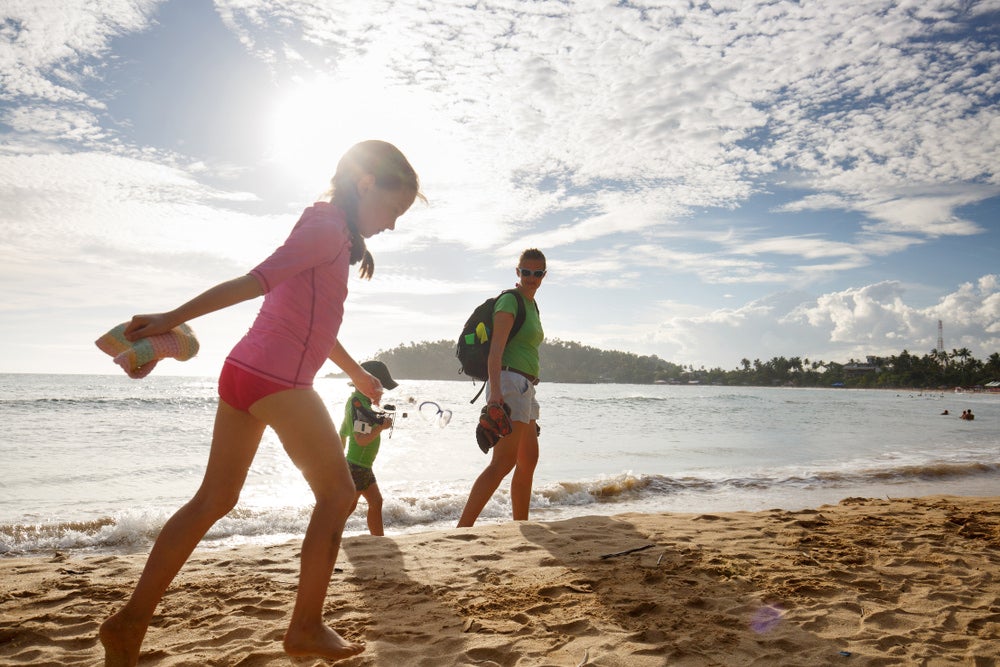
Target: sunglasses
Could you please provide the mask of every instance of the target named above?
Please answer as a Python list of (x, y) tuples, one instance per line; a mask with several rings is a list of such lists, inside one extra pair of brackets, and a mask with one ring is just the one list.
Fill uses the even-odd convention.
[(541, 278), (545, 276), (547, 272), (546, 270), (533, 270), (519, 267), (518, 270), (521, 277), (527, 277), (532, 276), (536, 278)]

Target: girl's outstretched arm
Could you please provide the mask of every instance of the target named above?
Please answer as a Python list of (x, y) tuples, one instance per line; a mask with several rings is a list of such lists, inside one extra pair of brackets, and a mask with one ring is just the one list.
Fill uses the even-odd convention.
[(381, 399), (383, 388), (379, 380), (359, 365), (343, 347), (338, 339), (327, 357), (346, 373), (354, 384), (356, 389), (369, 398), (373, 404), (378, 405)]
[(221, 283), (207, 290), (174, 310), (162, 313), (139, 315), (134, 316), (124, 332), (126, 338), (131, 341), (167, 332), (180, 324), (201, 316), (262, 295), (263, 289), (257, 279), (249, 274)]

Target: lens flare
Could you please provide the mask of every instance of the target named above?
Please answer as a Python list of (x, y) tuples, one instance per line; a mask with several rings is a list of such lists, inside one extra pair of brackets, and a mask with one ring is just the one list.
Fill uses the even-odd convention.
[(754, 614), (750, 622), (750, 628), (755, 632), (759, 634), (763, 634), (775, 629), (780, 622), (785, 610), (775, 605), (767, 605), (758, 609)]

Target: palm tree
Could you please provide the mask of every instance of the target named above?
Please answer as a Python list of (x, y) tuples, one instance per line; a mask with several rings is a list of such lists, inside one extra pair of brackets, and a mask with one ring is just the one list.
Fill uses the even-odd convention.
[[(1000, 352), (994, 352), (989, 357), (984, 369), (988, 373), (994, 375), (1000, 375)], [(996, 377), (992, 379), (1000, 380), (1000, 377)]]

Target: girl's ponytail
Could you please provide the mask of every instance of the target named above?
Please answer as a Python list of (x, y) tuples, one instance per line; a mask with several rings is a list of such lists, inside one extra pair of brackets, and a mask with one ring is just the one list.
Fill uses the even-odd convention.
[(372, 277), (374, 269), (374, 262), (373, 257), (367, 249), (365, 240), (357, 228), (357, 217), (358, 195), (356, 185), (357, 180), (356, 174), (346, 168), (342, 159), (337, 172), (331, 182), (331, 187), (328, 193), (332, 202), (344, 211), (346, 218), (347, 226), (351, 236), (351, 251), (349, 263), (353, 265), (360, 261), (359, 276), (368, 280)]
[(383, 141), (372, 140), (359, 143), (348, 150), (339, 162), (328, 193), (330, 201), (342, 209), (345, 213), (352, 243), (350, 259), (350, 265), (360, 262), (359, 276), (369, 280), (374, 274), (374, 260), (366, 245), (366, 241), (357, 229), (357, 215), (358, 199), (357, 184), (362, 175), (371, 174), (375, 176), (375, 184), (381, 188), (393, 190), (404, 188), (412, 189), (421, 200), (425, 199), (420, 193), (417, 175), (403, 154), (393, 145)]
[[(359, 268), (359, 277), (370, 280), (374, 272), (374, 260), (372, 254), (365, 248), (361, 261), (361, 265)], [(364, 244), (364, 240), (362, 238), (362, 244)]]

